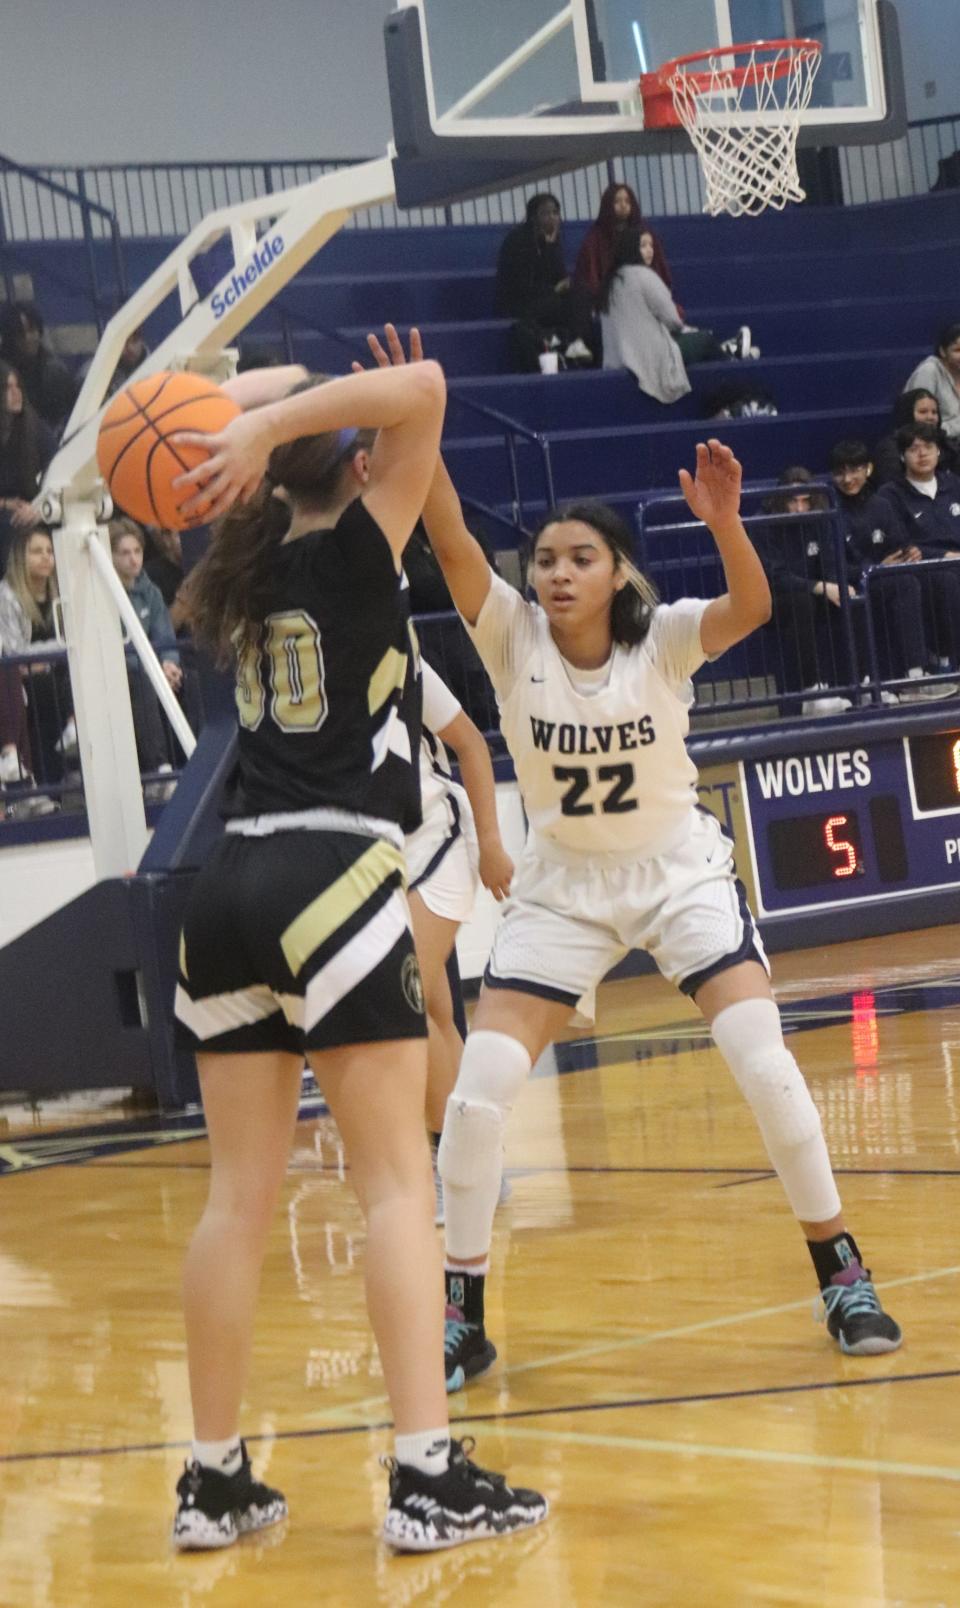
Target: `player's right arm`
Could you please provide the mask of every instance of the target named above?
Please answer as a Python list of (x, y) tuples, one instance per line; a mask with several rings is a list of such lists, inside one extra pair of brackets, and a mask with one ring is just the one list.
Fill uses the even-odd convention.
[(204, 448), (209, 455), (195, 469), (178, 478), (174, 485), (191, 494), (182, 506), (186, 516), (202, 514), (206, 523), (216, 519), (238, 500), (248, 501), (260, 486), (273, 448), (301, 438), (347, 428), (372, 428), (380, 432), (371, 457), (370, 480), (363, 499), (398, 559), (421, 511), (435, 468), (446, 397), (445, 379), (438, 363), (427, 361), (401, 368), (374, 369), (331, 380), (276, 400), (242, 403), (249, 408), (219, 433), (181, 432), (172, 439)]
[[(439, 562), (456, 608), (468, 625), (475, 625), (491, 586), (492, 572), (482, 548), (466, 527), (459, 498), (440, 455), (438, 442), (433, 474), (423, 507), (423, 520), (431, 546)], [(410, 330), (410, 361), (408, 365), (395, 325), (387, 323), (385, 327), (387, 350), (372, 333), (366, 339), (381, 372), (420, 366), (424, 361), (421, 337), (416, 327)]]

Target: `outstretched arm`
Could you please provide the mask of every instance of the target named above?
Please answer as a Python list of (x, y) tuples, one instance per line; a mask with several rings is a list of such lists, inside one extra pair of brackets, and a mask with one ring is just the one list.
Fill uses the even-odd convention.
[(708, 526), (719, 550), (728, 592), (710, 602), (701, 619), (701, 641), (704, 652), (711, 657), (723, 653), (769, 619), (772, 605), (769, 585), (759, 558), (739, 517), (742, 468), (730, 449), (714, 438), (705, 443), (697, 443), (696, 479), (684, 468), (679, 471), (680, 485), (692, 513)]
[[(422, 512), (427, 535), (441, 567), (456, 608), (469, 625), (475, 624), (491, 585), (491, 570), (482, 549), (465, 525), (460, 500), (438, 451), (433, 474)], [(380, 369), (402, 368), (408, 363), (395, 327), (389, 323), (385, 326), (386, 350), (375, 335), (369, 334), (366, 340)], [(423, 362), (422, 341), (416, 328), (410, 331), (410, 367)], [(355, 363), (355, 371), (364, 372)]]

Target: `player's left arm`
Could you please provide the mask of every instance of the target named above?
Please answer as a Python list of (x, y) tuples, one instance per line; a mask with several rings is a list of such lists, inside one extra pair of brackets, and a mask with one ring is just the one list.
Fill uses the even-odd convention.
[(719, 550), (728, 592), (709, 603), (701, 618), (701, 646), (708, 657), (720, 655), (770, 619), (772, 606), (770, 589), (764, 569), (740, 519), (741, 466), (731, 450), (715, 438), (697, 445), (696, 478), (685, 469), (679, 470), (680, 485), (692, 513), (708, 526)]
[(462, 710), (436, 735), (456, 754), (463, 784), (473, 811), (479, 847), (479, 871), (481, 880), (498, 901), (507, 897), (515, 867), (502, 842), (497, 814), (495, 780), (488, 747), (485, 738), (471, 719)]

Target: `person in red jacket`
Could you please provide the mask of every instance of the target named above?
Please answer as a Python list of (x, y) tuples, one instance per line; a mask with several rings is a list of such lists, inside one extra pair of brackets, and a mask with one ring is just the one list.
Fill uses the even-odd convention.
[[(608, 186), (602, 196), (598, 215), (582, 242), (574, 270), (574, 281), (590, 294), (592, 302), (596, 304), (604, 284), (613, 266), (618, 238), (625, 229), (641, 230), (643, 219), (639, 202), (633, 190), (628, 185), (615, 183)], [(654, 243), (654, 256), (650, 264), (672, 292), (672, 277), (662, 244), (653, 231), (649, 231)]]

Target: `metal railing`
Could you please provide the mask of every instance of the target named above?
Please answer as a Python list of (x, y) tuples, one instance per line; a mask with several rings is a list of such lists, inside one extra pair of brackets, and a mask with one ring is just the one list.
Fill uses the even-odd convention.
[[(102, 334), (106, 321), (129, 296), (121, 232), (115, 213), (87, 195), (87, 175), (84, 169), (70, 170), (73, 183), (69, 184), (39, 169), (31, 169), (0, 154), (0, 270), (7, 300), (15, 299), (14, 275), (25, 266), (16, 245), (68, 240), (83, 242), (87, 285), (80, 287), (64, 278), (53, 264), (39, 263), (35, 257), (29, 262), (29, 272), (35, 273), (39, 267), (70, 289), (84, 288), (98, 332)], [(101, 286), (99, 256), (94, 242), (108, 241), (114, 282), (107, 294)]]
[[(123, 239), (183, 236), (215, 208), (271, 193), (364, 160), (316, 157), (215, 162), (123, 163), (30, 168), (0, 160), (0, 207), (9, 241), (83, 239), (85, 226), (71, 210), (71, 203), (90, 208), (88, 228), (92, 239), (107, 238), (115, 225)], [(960, 116), (912, 120), (905, 138), (876, 145), (838, 147), (838, 161), (844, 201), (849, 204), (900, 198), (929, 192), (942, 179), (943, 165), (960, 147)], [(626, 182), (637, 192), (644, 213), (654, 216), (694, 215), (703, 209), (703, 190), (699, 164), (693, 153), (677, 155), (619, 156), (549, 179), (567, 219), (587, 221), (595, 217), (603, 189), (612, 181)], [(448, 206), (402, 210), (393, 205), (379, 205), (354, 214), (345, 227), (362, 232), (399, 227), (486, 223), (508, 226), (523, 220), (527, 196), (536, 186), (528, 183)], [(47, 190), (45, 200), (30, 192), (30, 182)]]

